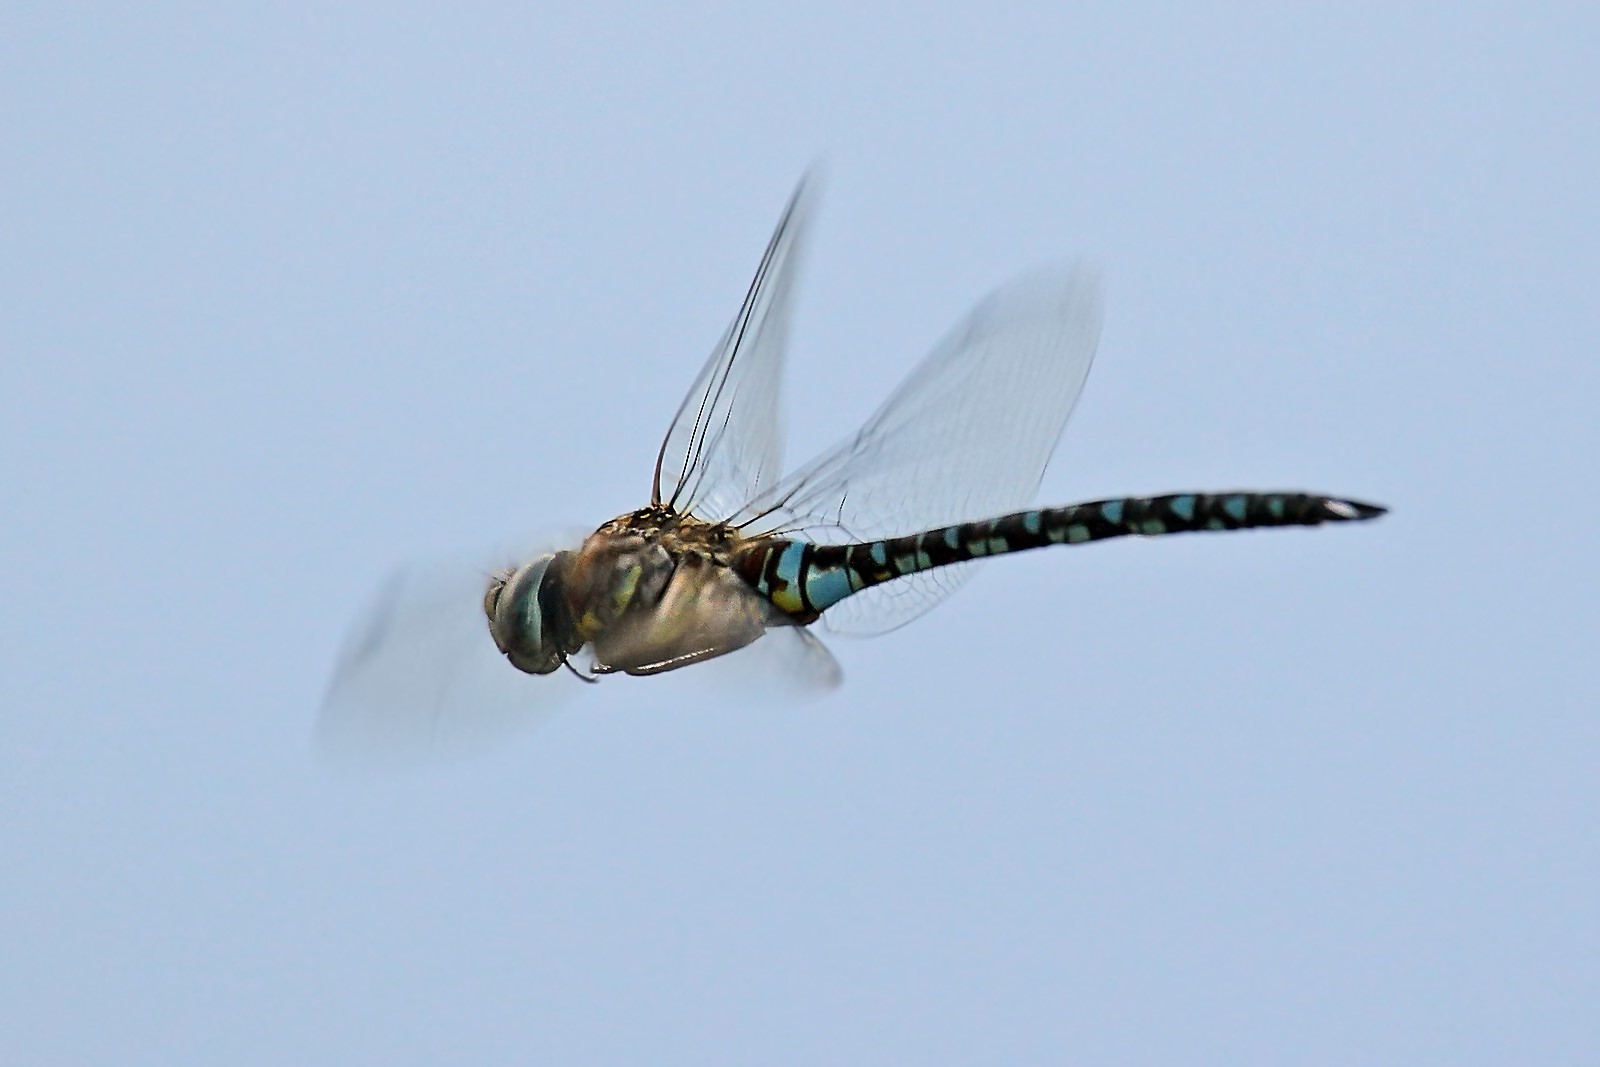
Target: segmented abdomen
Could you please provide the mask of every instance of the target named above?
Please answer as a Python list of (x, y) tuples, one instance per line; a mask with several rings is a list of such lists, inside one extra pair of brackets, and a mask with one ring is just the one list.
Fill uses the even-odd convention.
[(1150, 497), (1130, 497), (1020, 512), (997, 518), (935, 529), (888, 540), (842, 545), (821, 545), (778, 539), (755, 542), (737, 553), (731, 564), (742, 577), (782, 610), (804, 624), (815, 620), (822, 612), (856, 592), (908, 574), (964, 561), (1059, 544), (1077, 544), (1129, 535), (1152, 536), (1193, 531), (1225, 530), (1371, 519), (1387, 510), (1375, 505), (1297, 492), (1233, 492), (1216, 494), (1182, 493)]

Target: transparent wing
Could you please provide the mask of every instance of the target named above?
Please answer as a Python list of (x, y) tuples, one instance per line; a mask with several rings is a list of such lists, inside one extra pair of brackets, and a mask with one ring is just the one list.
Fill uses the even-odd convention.
[(692, 385), (662, 443), (655, 470), (651, 500), (711, 520), (726, 518), (782, 475), (781, 382), (786, 351), (794, 277), (811, 200), (808, 190), (814, 183), (808, 175), (795, 190), (777, 226), (738, 314)]
[(760, 639), (737, 651), (682, 670), (671, 671), (646, 679), (653, 694), (682, 693), (704, 702), (735, 702), (742, 706), (772, 707), (813, 702), (840, 687), (843, 671), (829, 650), (809, 629), (788, 625), (777, 625), (768, 629)]
[(494, 746), (541, 720), (556, 705), (583, 685), (563, 672), (538, 678), (514, 669), (499, 652), (488, 633), (482, 602), (491, 573), (575, 542), (568, 537), (536, 539), (524, 550), (409, 565), (392, 573), (347, 634), (325, 694), (317, 729), (318, 747), (338, 764), (376, 766), (434, 761)]
[(824, 695), (842, 683), (842, 669), (827, 647), (807, 629), (786, 625), (769, 628), (760, 640), (728, 657), (725, 673), (729, 685), (744, 685), (745, 689), (765, 691), (765, 699), (771, 699), (775, 690), (790, 696), (812, 697)]
[[(990, 295), (927, 356), (861, 430), (755, 499), (732, 519), (748, 534), (780, 533), (826, 543), (874, 540), (1021, 510), (1030, 504), (1091, 366), (1100, 331), (1099, 285), (1093, 273), (1076, 267), (1024, 275)], [(952, 591), (972, 573), (972, 564), (961, 564), (893, 581), (850, 597), (829, 611), (824, 621), (837, 632), (876, 633), (904, 624)]]

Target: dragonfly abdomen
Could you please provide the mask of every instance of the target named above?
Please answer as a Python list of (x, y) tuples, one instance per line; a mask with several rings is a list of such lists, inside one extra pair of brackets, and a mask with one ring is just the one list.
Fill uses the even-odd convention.
[(1180, 493), (1149, 497), (1129, 497), (1019, 512), (992, 519), (944, 527), (891, 539), (843, 545), (821, 545), (778, 539), (755, 543), (737, 555), (732, 565), (755, 588), (794, 619), (806, 624), (853, 593), (906, 575), (959, 562), (1054, 545), (1078, 544), (1124, 536), (1152, 536), (1195, 531), (1218, 531), (1371, 519), (1387, 510), (1375, 505), (1299, 492), (1232, 492), (1224, 493)]

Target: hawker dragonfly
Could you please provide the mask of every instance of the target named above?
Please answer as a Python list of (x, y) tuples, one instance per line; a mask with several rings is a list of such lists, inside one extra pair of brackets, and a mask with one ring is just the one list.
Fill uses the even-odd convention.
[(735, 318), (690, 387), (657, 451), (648, 505), (582, 534), (445, 589), (424, 589), (405, 571), (393, 579), (347, 645), (329, 690), (323, 727), (361, 730), (409, 714), (411, 732), (449, 730), (452, 715), (494, 698), (515, 707), (611, 674), (655, 675), (712, 660), (759, 643), (768, 652), (759, 662), (788, 681), (827, 687), (840, 678), (836, 662), (811, 632), (816, 623), (838, 633), (877, 633), (899, 626), (932, 607), (970, 576), (977, 561), (1032, 549), (1110, 539), (1373, 519), (1386, 509), (1365, 502), (1301, 491), (1172, 492), (1040, 508), (1028, 506), (1087, 377), (1100, 330), (1098, 286), (1083, 269), (1044, 270), (1015, 280), (987, 297), (923, 360), (860, 430), (792, 473), (783, 472), (780, 396), (794, 279), (811, 201), (804, 181), (787, 204)]

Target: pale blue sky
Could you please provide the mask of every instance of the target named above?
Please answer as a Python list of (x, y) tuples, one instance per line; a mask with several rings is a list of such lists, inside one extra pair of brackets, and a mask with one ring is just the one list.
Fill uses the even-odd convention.
[[(0, 22), (0, 292), (0, 600), (0, 1063), (1567, 1064), (1600, 1060), (1600, 716), (1593, 693), (1600, 246), (1600, 19), (1589, 5), (1337, 5), (772, 5), (369, 7), (11, 5)], [(790, 395), (793, 460), (851, 429), (984, 290), (1039, 261), (1083, 255), (1104, 271), (1107, 316), (1099, 360), (1041, 495), (1052, 502), (1169, 489), (1306, 487), (1383, 501), (1394, 514), (1368, 526), (1107, 544), (1000, 561), (936, 612), (880, 640), (835, 643), (847, 684), (822, 704), (761, 703), (670, 678), (594, 686), (528, 737), (472, 762), (377, 779), (330, 776), (309, 745), (319, 698), (344, 628), (384, 573), (402, 560), (552, 525), (592, 525), (644, 501), (658, 436), (736, 304), (793, 180), (819, 156), (829, 169), (799, 306)]]

